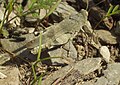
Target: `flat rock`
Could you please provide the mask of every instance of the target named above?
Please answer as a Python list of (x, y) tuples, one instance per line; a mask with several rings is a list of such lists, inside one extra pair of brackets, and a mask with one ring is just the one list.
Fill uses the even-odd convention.
[(59, 57), (63, 57), (61, 58), (55, 58), (51, 59), (52, 63), (55, 64), (62, 64), (66, 63), (69, 64), (69, 62), (74, 62), (75, 60), (70, 57), (68, 57), (68, 53), (65, 49), (61, 48), (57, 48), (57, 49), (50, 51), (48, 53), (50, 57), (56, 57), (54, 56)]
[[(56, 59), (54, 58), (54, 59), (51, 59), (53, 63), (57, 62), (56, 63), (66, 63), (69, 64), (69, 63), (73, 63), (77, 59), (77, 52), (71, 41), (66, 44), (63, 46), (60, 47), (60, 48), (57, 48), (57, 49), (48, 52), (51, 57), (57, 56), (56, 57), (62, 57), (62, 58), (56, 58)], [(62, 59), (63, 58), (63, 59)]]
[(77, 52), (72, 42), (73, 41), (69, 41), (69, 42), (64, 45), (66, 46), (63, 46), (63, 50), (64, 48), (67, 52), (68, 50), (68, 57), (72, 58), (73, 60), (77, 59)]
[(67, 66), (63, 68), (57, 71), (56, 71), (48, 76), (45, 80), (42, 81), (42, 85), (50, 85), (57, 79), (61, 78), (67, 74), (70, 69), (71, 71), (72, 67), (73, 66)]
[(104, 30), (98, 30), (94, 31), (98, 34), (98, 36), (100, 39), (101, 40), (105, 43), (108, 44), (117, 44), (118, 42), (117, 41), (117, 37), (113, 35), (110, 31)]
[(19, 85), (20, 84), (19, 77), (19, 71), (17, 67), (9, 66), (7, 66), (3, 67), (5, 66), (0, 66), (0, 72), (5, 75), (6, 75), (6, 77), (1, 79), (0, 80), (0, 85)]
[(95, 81), (94, 85), (108, 85), (108, 81), (104, 76), (99, 78), (98, 78), (96, 82)]
[(34, 34), (28, 34), (20, 36), (26, 39), (23, 41), (19, 41), (16, 39), (17, 40), (13, 39), (1, 39), (0, 42), (3, 48), (10, 52), (12, 52), (22, 47), (28, 42), (35, 38)]
[(105, 77), (108, 81), (107, 85), (119, 85), (120, 79), (120, 63), (115, 63), (111, 64), (108, 64), (108, 66), (106, 70), (104, 71), (104, 75)]
[[(69, 42), (62, 46), (57, 46), (54, 48), (49, 49), (51, 50), (46, 51), (46, 54), (45, 51), (41, 53), (41, 58), (50, 57), (62, 57), (60, 58), (51, 58), (51, 61), (52, 65), (65, 64), (65, 63), (69, 64), (75, 62), (75, 61), (77, 58), (77, 52), (73, 44), (72, 45), (72, 41), (69, 41)], [(40, 48), (37, 47), (31, 50), (32, 55), (33, 54), (37, 54), (38, 53), (38, 49)], [(48, 63), (46, 60), (45, 64)], [(50, 64), (51, 63), (47, 64), (50, 65)]]
[[(1, 39), (0, 42), (2, 46), (2, 48), (10, 52), (10, 53), (14, 53), (15, 54), (11, 57), (15, 56), (13, 57), (18, 56), (20, 56), (29, 58), (31, 60), (35, 60), (36, 59), (35, 55), (31, 54), (29, 49), (26, 48), (25, 45), (27, 43), (35, 38), (34, 34), (28, 34), (20, 36), (26, 39), (24, 41), (20, 41), (13, 39)], [(3, 58), (1, 59), (5, 59), (5, 62), (11, 59), (10, 58), (10, 57), (7, 56), (6, 58), (6, 55), (1, 57)], [(3, 61), (2, 65), (4, 63)]]
[(73, 71), (77, 72), (77, 74), (79, 74), (78, 78), (77, 76), (78, 80), (82, 77), (80, 75), (86, 75), (90, 73), (90, 72), (94, 72), (95, 70), (99, 69), (101, 65), (100, 66), (101, 58), (88, 58), (90, 59), (85, 59), (81, 61), (79, 61), (76, 63), (74, 63), (65, 67), (61, 68), (60, 70), (56, 71), (55, 72), (50, 74), (46, 79), (42, 81), (42, 84), (46, 85), (50, 85), (53, 84), (58, 78), (58, 80), (63, 78), (67, 75)]
[(101, 59), (102, 58), (87, 58), (89, 59), (85, 59), (76, 63), (75, 65), (74, 63), (74, 69), (77, 69), (80, 73), (85, 75), (90, 73), (91, 72), (92, 72), (100, 68), (101, 64), (100, 65)]

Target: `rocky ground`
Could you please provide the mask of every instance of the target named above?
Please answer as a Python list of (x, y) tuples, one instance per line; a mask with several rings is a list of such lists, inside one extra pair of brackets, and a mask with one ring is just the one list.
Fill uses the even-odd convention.
[[(0, 85), (31, 85), (35, 83), (37, 85), (39, 80), (41, 79), (41, 85), (120, 85), (120, 42), (120, 14), (118, 14), (102, 19), (106, 14), (111, 4), (115, 6), (120, 4), (120, 0), (102, 0), (104, 1), (98, 0), (88, 0), (88, 6), (87, 4), (87, 0), (63, 0), (52, 14), (38, 25), (37, 23), (37, 19), (30, 17), (32, 16), (27, 16), (22, 20), (18, 17), (11, 21), (10, 22), (6, 29), (9, 35), (5, 35), (1, 34), (0, 37)], [(32, 50), (27, 48), (36, 45), (33, 41), (33, 40), (37, 38), (41, 31), (43, 32), (43, 38), (45, 32), (48, 36), (47, 32), (57, 36), (55, 40), (59, 42), (53, 46), (42, 51), (40, 57), (41, 61), (35, 66), (35, 70), (37, 78), (35, 79), (32, 66), (36, 61), (38, 53), (38, 48), (35, 46)], [(72, 39), (70, 39), (70, 42), (66, 42), (68, 36), (64, 35), (64, 31), (68, 28), (70, 28), (70, 24), (65, 27), (63, 27), (67, 25), (61, 24), (62, 23), (68, 24), (72, 22), (67, 22), (67, 18), (75, 14), (80, 13), (87, 18), (81, 17), (80, 18), (81, 19), (80, 26), (78, 25), (80, 29)], [(1, 21), (4, 14), (4, 8), (1, 3), (0, 10), (0, 19)], [(46, 10), (41, 10), (41, 18), (45, 15)], [(46, 31), (50, 29), (56, 28), (55, 33)], [(87, 8), (88, 15), (80, 11)], [(45, 37), (44, 42), (49, 44), (49, 38)], [(60, 32), (56, 31), (61, 27), (65, 29)], [(10, 18), (15, 17), (14, 11), (10, 16)], [(25, 11), (29, 4), (28, 2), (25, 6)], [(74, 19), (80, 19), (72, 16), (74, 22)], [(88, 22), (83, 26), (82, 22)], [(57, 35), (60, 35), (58, 39)], [(31, 42), (28, 46), (29, 41)]]

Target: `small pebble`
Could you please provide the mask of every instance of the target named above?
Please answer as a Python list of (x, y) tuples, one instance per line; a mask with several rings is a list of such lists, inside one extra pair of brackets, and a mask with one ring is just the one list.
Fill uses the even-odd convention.
[(99, 51), (103, 58), (108, 64), (110, 60), (110, 52), (107, 46), (101, 46), (99, 50)]

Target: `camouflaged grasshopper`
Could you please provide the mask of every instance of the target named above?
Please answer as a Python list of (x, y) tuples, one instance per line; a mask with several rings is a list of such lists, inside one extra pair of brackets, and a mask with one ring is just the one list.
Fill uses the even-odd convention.
[[(53, 25), (47, 28), (47, 31), (42, 34), (42, 48), (45, 49), (43, 48), (48, 48), (52, 46), (52, 47), (58, 45), (63, 45), (67, 43), (70, 39), (73, 39), (76, 34), (81, 30), (83, 30), (82, 28), (85, 26), (89, 28), (91, 27), (91, 26), (88, 20), (87, 21), (88, 13), (86, 10), (82, 9), (80, 12), (80, 13), (70, 15), (70, 16), (62, 21), (58, 24)], [(33, 48), (39, 45), (39, 35), (38, 37), (29, 42), (24, 46), (28, 48)]]

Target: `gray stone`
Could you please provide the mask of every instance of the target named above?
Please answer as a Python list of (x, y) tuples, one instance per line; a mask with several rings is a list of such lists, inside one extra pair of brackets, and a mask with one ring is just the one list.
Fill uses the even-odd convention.
[(95, 85), (108, 85), (108, 81), (105, 77), (101, 77), (96, 80), (98, 81), (93, 84)]
[(20, 41), (13, 39), (1, 39), (0, 42), (3, 48), (10, 52), (12, 52), (22, 47), (28, 42), (32, 40), (34, 38), (35, 38), (34, 34), (28, 34), (20, 36), (26, 39), (24, 41)]
[(114, 63), (112, 64), (108, 64), (108, 66), (106, 70), (104, 71), (104, 75), (107, 80), (108, 80), (108, 84), (106, 85), (119, 85), (120, 79), (120, 63)]
[(55, 72), (50, 74), (46, 79), (42, 81), (42, 85), (52, 85), (53, 81), (54, 83), (56, 79), (60, 79), (66, 75), (72, 68), (72, 66), (67, 66)]
[(68, 55), (67, 56), (75, 60), (76, 58), (77, 60), (77, 52), (72, 42), (72, 40), (71, 40), (63, 46), (63, 50), (64, 48), (67, 52), (68, 50)]
[(67, 57), (67, 51), (66, 51), (62, 48), (58, 48), (56, 49), (48, 52), (48, 54), (52, 57), (63, 57), (61, 58), (55, 58), (51, 59), (52, 63), (55, 64), (61, 63), (62, 64), (67, 63), (68, 65), (68, 62), (64, 59), (62, 59)]
[(91, 72), (92, 72), (100, 68), (101, 64), (100, 65), (101, 59), (102, 58), (87, 58), (89, 59), (85, 59), (76, 63), (75, 65), (74, 63), (74, 69), (77, 69), (80, 73), (85, 75), (90, 73)]
[(0, 85), (19, 85), (20, 84), (19, 77), (19, 71), (17, 67), (9, 66), (7, 66), (3, 67), (5, 66), (0, 66), (0, 72), (4, 74), (5, 76), (6, 74), (6, 78), (0, 79)]
[(113, 35), (110, 31), (104, 30), (98, 30), (94, 31), (98, 34), (98, 36), (100, 39), (101, 40), (106, 43), (109, 44), (117, 44), (117, 37)]
[(43, 80), (42, 84), (46, 85), (50, 85), (54, 82), (65, 77), (68, 73), (74, 70), (75, 70), (81, 74), (79, 75), (85, 75), (89, 74), (89, 73), (94, 71), (100, 68), (100, 66), (101, 58), (88, 58), (90, 59), (85, 59), (81, 61), (79, 61), (76, 63), (71, 64), (65, 67), (64, 67), (61, 69), (55, 72), (50, 74), (45, 80)]
[(77, 58), (77, 52), (71, 41), (69, 42), (62, 47), (61, 45), (61, 47), (54, 50), (48, 52), (51, 57), (55, 57), (53, 56), (59, 57), (63, 57), (61, 58), (54, 58), (50, 60), (54, 63), (56, 62), (57, 63), (68, 63), (66, 64), (73, 63)]
[[(35, 55), (31, 54), (29, 49), (27, 49), (24, 45), (28, 42), (35, 38), (34, 34), (28, 34), (20, 36), (26, 39), (24, 41), (20, 41), (13, 39), (1, 39), (0, 42), (2, 46), (2, 48), (8, 51), (9, 51), (9, 52), (14, 54), (12, 57), (18, 56), (27, 57), (31, 60), (35, 60), (36, 59)], [(2, 64), (6, 62), (6, 61), (10, 60), (10, 56), (8, 56), (4, 54), (2, 54), (6, 56), (2, 56), (2, 60), (5, 60), (3, 61), (5, 62), (2, 61)]]

